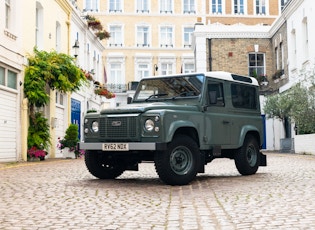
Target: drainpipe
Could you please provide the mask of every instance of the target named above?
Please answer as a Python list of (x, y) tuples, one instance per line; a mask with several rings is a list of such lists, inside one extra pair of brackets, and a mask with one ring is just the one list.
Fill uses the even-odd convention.
[(208, 57), (209, 67), (209, 71), (212, 71), (212, 46), (211, 39), (208, 39), (208, 49), (209, 53)]

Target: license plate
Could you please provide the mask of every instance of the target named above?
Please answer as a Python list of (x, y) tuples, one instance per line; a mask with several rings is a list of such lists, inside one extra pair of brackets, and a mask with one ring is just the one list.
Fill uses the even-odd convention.
[(129, 146), (128, 143), (104, 143), (102, 149), (104, 151), (127, 151), (129, 150)]

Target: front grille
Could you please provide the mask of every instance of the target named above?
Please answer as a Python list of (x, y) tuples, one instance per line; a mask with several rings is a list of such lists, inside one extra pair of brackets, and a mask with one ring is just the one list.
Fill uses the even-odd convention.
[(102, 117), (100, 120), (100, 135), (102, 139), (116, 141), (131, 141), (131, 140), (135, 141), (139, 135), (138, 134), (137, 123), (138, 117), (124, 117), (126, 116), (121, 117), (117, 116), (119, 117)]

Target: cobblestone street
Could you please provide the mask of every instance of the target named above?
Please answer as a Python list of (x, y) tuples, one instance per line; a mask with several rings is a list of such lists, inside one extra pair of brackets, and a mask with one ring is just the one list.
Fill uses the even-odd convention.
[(232, 160), (224, 159), (217, 159), (206, 166), (206, 174), (200, 174), (189, 186), (169, 186), (162, 183), (155, 172), (154, 164), (148, 163), (141, 164), (139, 172), (126, 172), (116, 180), (99, 180), (90, 175), (85, 166), (83, 159), (51, 159), (41, 162), (32, 162), (12, 164), (6, 164), (0, 168), (1, 179), (0, 184), (0, 229), (10, 230), (23, 229), (157, 229), (289, 229), (315, 229), (315, 156), (302, 155), (267, 153), (268, 166), (260, 168), (256, 175), (250, 176), (240, 176)]

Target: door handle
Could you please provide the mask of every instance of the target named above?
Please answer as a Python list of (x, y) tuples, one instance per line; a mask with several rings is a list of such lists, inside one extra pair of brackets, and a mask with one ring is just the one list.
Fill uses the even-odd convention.
[(223, 119), (223, 124), (229, 124), (231, 122), (224, 120)]

